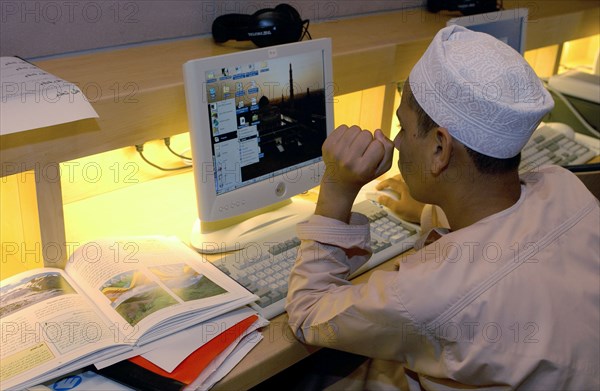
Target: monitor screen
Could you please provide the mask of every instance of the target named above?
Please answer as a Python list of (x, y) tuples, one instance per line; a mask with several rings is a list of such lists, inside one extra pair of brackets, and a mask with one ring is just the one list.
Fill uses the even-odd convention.
[(189, 61), (184, 66), (185, 88), (200, 221), (210, 222), (229, 218), (282, 201), (318, 185), (324, 168), (320, 148), (333, 127), (333, 92), (331, 58), (331, 43), (329, 39), (319, 39), (245, 51)]
[(450, 19), (446, 25), (461, 25), (471, 30), (486, 33), (493, 36), (507, 44), (523, 55), (525, 50), (526, 26), (528, 15), (528, 8), (517, 8), (461, 17)]

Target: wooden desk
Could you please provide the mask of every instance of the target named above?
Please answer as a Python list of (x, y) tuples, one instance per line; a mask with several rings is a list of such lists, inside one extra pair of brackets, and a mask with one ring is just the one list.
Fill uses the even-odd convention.
[[(183, 241), (189, 243), (192, 225), (196, 217), (196, 203), (192, 171), (151, 181), (66, 205), (64, 210), (67, 223), (66, 239), (73, 247), (104, 236), (152, 235), (157, 234), (178, 236)], [(283, 314), (271, 320), (270, 325), (263, 330), (263, 339), (238, 366), (220, 382), (216, 385), (215, 390), (240, 390), (252, 387), (307, 357), (317, 349), (298, 342), (287, 325), (287, 314)], [(366, 281), (370, 271), (354, 279), (355, 283)], [(394, 267), (392, 260), (377, 268), (389, 270)], [(110, 225), (94, 223), (98, 221), (110, 221)], [(309, 198), (316, 199), (315, 194), (308, 194)]]
[[(249, 43), (229, 43), (225, 45), (215, 45), (210, 37), (186, 39), (40, 61), (38, 65), (48, 71), (77, 84), (90, 99), (100, 118), (1, 136), (0, 141), (0, 177), (31, 170), (41, 173), (36, 181), (36, 188), (42, 245), (65, 243), (61, 182), (45, 178), (42, 173), (62, 162), (174, 135), (175, 129), (187, 129), (187, 124), (182, 75), (182, 64), (191, 59), (215, 55), (252, 47)], [(386, 98), (394, 96), (396, 82), (405, 78), (436, 32), (445, 25), (450, 16), (441, 14), (430, 14), (422, 9), (377, 14), (311, 24), (310, 31), (314, 38), (331, 37), (333, 41), (333, 64), (336, 95), (383, 85), (387, 86)], [(503, 3), (507, 9), (523, 6), (530, 8), (530, 21), (527, 27), (527, 49), (533, 49), (599, 33), (600, 14), (597, 2), (587, 1), (520, 2), (507, 0)], [(390, 117), (393, 110), (393, 100), (385, 98), (384, 117)]]

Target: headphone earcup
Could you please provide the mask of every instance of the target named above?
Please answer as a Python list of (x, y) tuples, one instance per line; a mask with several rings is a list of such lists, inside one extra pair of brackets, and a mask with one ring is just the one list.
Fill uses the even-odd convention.
[(212, 35), (215, 42), (222, 43), (232, 39), (239, 41), (249, 40), (248, 29), (253, 16), (245, 14), (226, 14), (218, 17), (213, 21), (212, 28)]
[(301, 38), (303, 29), (303, 22), (299, 13), (293, 6), (286, 4), (280, 4), (275, 7), (276, 11), (286, 15), (289, 21), (289, 26), (287, 26), (289, 29), (291, 37), (298, 37), (296, 38), (291, 38), (290, 42), (298, 41)]
[(292, 6), (288, 4), (283, 3), (278, 5), (274, 8), (274, 9), (279, 12), (289, 15), (290, 19), (291, 22), (294, 23), (299, 24), (297, 23), (302, 24), (302, 21), (299, 12)]
[(442, 8), (442, 1), (440, 0), (428, 0), (427, 3), (427, 10), (430, 12), (435, 13), (439, 12)]
[[(248, 35), (251, 41), (260, 47), (296, 42), (300, 39), (302, 32), (302, 21), (287, 9), (284, 8), (283, 11), (275, 9), (265, 9), (255, 12), (252, 16), (248, 26)], [(293, 7), (285, 5), (288, 7), (297, 13)]]

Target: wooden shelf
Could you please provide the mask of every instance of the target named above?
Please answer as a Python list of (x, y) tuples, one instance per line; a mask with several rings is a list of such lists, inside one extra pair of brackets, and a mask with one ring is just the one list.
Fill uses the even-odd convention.
[[(100, 116), (99, 120), (87, 120), (2, 136), (0, 145), (2, 168), (0, 175), (10, 175), (16, 169), (21, 171), (33, 169), (36, 165), (65, 161), (181, 133), (187, 128), (187, 121), (182, 73), (182, 65), (188, 60), (251, 48), (252, 44), (245, 42), (232, 42), (225, 45), (215, 45), (210, 37), (187, 39), (40, 61), (36, 64), (50, 72), (79, 85), (89, 98)], [(404, 79), (433, 36), (449, 19), (450, 15), (434, 14), (419, 9), (385, 13), (312, 24), (310, 28), (313, 38), (331, 37), (333, 42), (333, 63), (336, 94), (343, 94), (393, 82)], [(531, 19), (527, 27), (527, 48), (532, 49), (598, 33), (599, 8), (596, 2), (582, 1), (539, 2), (529, 1)], [(518, 5), (518, 1), (505, 1), (505, 6)], [(8, 166), (5, 162), (19, 162), (18, 167)]]

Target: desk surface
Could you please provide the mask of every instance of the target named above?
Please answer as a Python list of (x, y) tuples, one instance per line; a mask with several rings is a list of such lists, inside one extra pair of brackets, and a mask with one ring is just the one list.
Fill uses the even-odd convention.
[[(64, 211), (65, 215), (67, 242), (81, 244), (105, 236), (162, 235), (175, 235), (188, 244), (193, 223), (197, 215), (195, 192), (192, 171), (158, 179), (65, 205)], [(263, 331), (264, 338), (230, 374), (215, 386), (215, 390), (245, 389), (256, 385), (301, 360), (318, 349), (304, 345), (297, 341), (287, 325), (287, 315), (283, 314), (273, 319)], [(357, 282), (365, 282), (371, 272), (367, 272), (353, 280)], [(393, 269), (393, 261), (382, 264), (377, 269)], [(314, 197), (316, 193), (310, 193), (308, 197)]]

